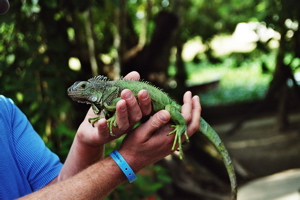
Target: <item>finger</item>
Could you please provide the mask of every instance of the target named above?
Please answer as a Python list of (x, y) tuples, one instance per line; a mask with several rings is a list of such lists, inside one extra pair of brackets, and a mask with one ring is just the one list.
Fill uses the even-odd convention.
[(97, 126), (98, 130), (99, 140), (102, 141), (108, 139), (110, 136), (109, 129), (107, 123), (107, 121), (103, 118), (101, 119), (97, 122)]
[(114, 126), (113, 131), (116, 136), (119, 136), (121, 134), (125, 133), (125, 132), (129, 127), (130, 126), (128, 118), (128, 113), (127, 104), (125, 100), (121, 99), (122, 100), (119, 100), (116, 106), (116, 119), (117, 127), (115, 127)]
[(124, 89), (121, 93), (121, 98), (125, 100), (126, 102), (126, 103), (128, 114), (129, 123), (132, 125), (133, 125), (139, 121), (142, 117), (142, 112), (136, 99), (130, 90), (126, 89)]
[(194, 132), (198, 131), (200, 126), (201, 110), (200, 98), (198, 96), (194, 96), (192, 99), (193, 104), (192, 115), (192, 119), (190, 123), (188, 125), (188, 135), (190, 136), (195, 133)]
[(107, 122), (104, 118), (101, 118), (97, 123), (97, 129), (98, 129), (97, 133), (98, 133), (96, 138), (95, 133), (92, 139), (94, 141), (98, 140), (98, 144), (103, 144), (103, 145), (111, 141), (116, 139), (121, 136), (123, 132), (117, 132), (120, 131), (116, 128), (114, 128), (118, 131), (113, 131), (115, 135), (116, 136), (112, 136), (110, 133), (110, 131)]
[(143, 116), (149, 115), (150, 114), (152, 110), (151, 99), (149, 93), (145, 90), (141, 90), (138, 94), (138, 98), (140, 106), (141, 111)]
[(189, 91), (188, 91), (184, 94), (183, 99), (183, 105), (181, 111), (181, 112), (187, 123), (189, 123), (192, 119), (192, 107), (193, 109), (192, 100), (192, 93)]
[(140, 76), (138, 72), (134, 71), (133, 71), (129, 73), (124, 77), (124, 79), (131, 80), (139, 80), (140, 78)]
[[(137, 134), (136, 137), (142, 137), (142, 140), (145, 141), (149, 140), (154, 132), (161, 128), (169, 122), (171, 117), (170, 116), (169, 112), (165, 110), (161, 110), (153, 115), (148, 121), (138, 127), (139, 130), (143, 130), (143, 133), (145, 134)], [(139, 131), (135, 131), (136, 134)]]

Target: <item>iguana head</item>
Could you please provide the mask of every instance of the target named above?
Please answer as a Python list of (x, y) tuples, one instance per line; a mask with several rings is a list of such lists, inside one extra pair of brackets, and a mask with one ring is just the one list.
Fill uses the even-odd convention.
[(101, 93), (97, 92), (95, 92), (95, 84), (92, 83), (94, 82), (86, 81), (76, 81), (72, 86), (68, 88), (68, 97), (69, 95), (72, 99), (73, 100), (82, 103), (87, 103), (89, 104), (99, 102), (101, 98)]

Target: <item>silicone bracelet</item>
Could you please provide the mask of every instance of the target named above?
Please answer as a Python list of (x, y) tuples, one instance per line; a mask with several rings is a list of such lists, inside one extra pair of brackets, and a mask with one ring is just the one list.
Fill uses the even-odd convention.
[(126, 176), (130, 183), (131, 183), (138, 178), (136, 176), (135, 174), (131, 168), (125, 160), (117, 150), (114, 150), (114, 151), (110, 153), (110, 155), (120, 168)]

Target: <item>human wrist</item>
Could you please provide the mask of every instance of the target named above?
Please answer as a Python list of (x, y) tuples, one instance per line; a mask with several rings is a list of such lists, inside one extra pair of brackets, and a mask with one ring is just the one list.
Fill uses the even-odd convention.
[(90, 157), (95, 159), (95, 161), (100, 159), (98, 158), (103, 158), (104, 154), (105, 145), (101, 144), (92, 144), (85, 141), (80, 138), (80, 136), (76, 135), (74, 139), (73, 145), (71, 146), (74, 146), (76, 151), (78, 154), (79, 155), (83, 156), (87, 158)]
[(139, 155), (136, 154), (131, 151), (127, 151), (121, 148), (121, 149), (118, 150), (119, 152), (126, 161), (130, 166), (135, 173), (137, 173), (147, 165), (144, 165), (144, 161), (141, 160), (143, 159), (140, 159)]
[(116, 150), (114, 150), (114, 151), (110, 153), (111, 158), (112, 158), (121, 170), (128, 180), (131, 183), (137, 179), (137, 178), (134, 172), (130, 166), (120, 153)]
[(96, 134), (86, 131), (78, 130), (75, 136), (74, 140), (78, 140), (76, 141), (82, 146), (89, 148), (94, 148), (94, 149), (105, 146), (105, 145), (107, 142), (103, 140), (103, 141), (98, 138), (94, 136)]

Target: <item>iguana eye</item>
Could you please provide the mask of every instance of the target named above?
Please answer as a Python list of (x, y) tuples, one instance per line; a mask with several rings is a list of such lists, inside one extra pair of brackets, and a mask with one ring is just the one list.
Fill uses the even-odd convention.
[(84, 83), (83, 82), (80, 86), (81, 89), (85, 89), (87, 85)]

